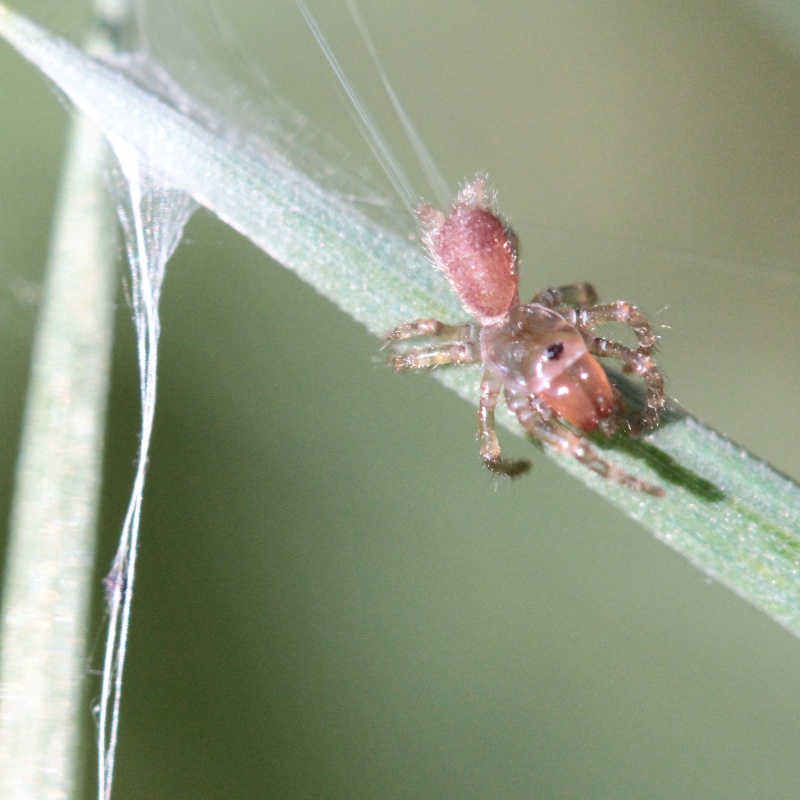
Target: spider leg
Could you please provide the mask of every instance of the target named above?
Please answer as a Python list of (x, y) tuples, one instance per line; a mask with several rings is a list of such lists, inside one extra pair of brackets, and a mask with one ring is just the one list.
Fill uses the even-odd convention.
[(390, 344), (397, 341), (414, 338), (421, 338), (425, 337), (446, 339), (451, 341), (458, 342), (477, 339), (477, 330), (479, 326), (475, 324), (467, 324), (455, 326), (447, 325), (435, 319), (418, 319), (413, 321), (404, 322), (392, 329), (384, 338), (384, 344)]
[(619, 343), (610, 341), (606, 339), (589, 335), (586, 339), (589, 350), (594, 356), (614, 358), (622, 362), (626, 372), (632, 372), (638, 375), (645, 383), (646, 391), (645, 407), (638, 421), (631, 426), (632, 432), (637, 433), (650, 429), (657, 424), (660, 413), (663, 409), (665, 404), (664, 384), (662, 375), (649, 355), (631, 349)]
[(613, 303), (594, 306), (576, 311), (565, 317), (579, 328), (586, 331), (592, 331), (597, 327), (606, 323), (617, 322), (629, 326), (637, 338), (638, 343), (637, 352), (643, 356), (649, 356), (656, 345), (657, 339), (647, 319), (638, 307), (624, 301), (618, 301)]
[(560, 287), (551, 288), (538, 292), (531, 301), (551, 309), (563, 307), (586, 309), (596, 305), (598, 301), (598, 294), (593, 284), (586, 282), (580, 282)]
[(410, 369), (426, 369), (449, 364), (466, 365), (480, 362), (480, 353), (477, 344), (473, 342), (449, 342), (443, 344), (409, 349), (401, 353), (392, 353), (389, 360), (392, 367), (399, 371)]
[(485, 465), (491, 472), (509, 477), (516, 477), (527, 471), (531, 466), (529, 461), (523, 460), (514, 461), (503, 458), (495, 428), (495, 411), (498, 395), (502, 385), (498, 379), (487, 370), (483, 376), (480, 388), (479, 423), (479, 435), (480, 453)]
[[(400, 324), (385, 336), (385, 343), (391, 346), (394, 352), (390, 357), (390, 363), (396, 370), (431, 368), (447, 364), (471, 364), (481, 361), (478, 334), (480, 326), (474, 323), (455, 326), (447, 325), (435, 319), (420, 319)], [(440, 343), (411, 348), (401, 352), (394, 350), (394, 346), (397, 342), (416, 338), (436, 338), (444, 340)]]
[(666, 494), (661, 487), (641, 480), (629, 474), (602, 458), (585, 437), (575, 432), (561, 421), (556, 415), (544, 408), (533, 399), (521, 393), (512, 392), (506, 389), (505, 398), (510, 410), (515, 413), (524, 429), (544, 443), (571, 456), (602, 477), (635, 491), (660, 497)]

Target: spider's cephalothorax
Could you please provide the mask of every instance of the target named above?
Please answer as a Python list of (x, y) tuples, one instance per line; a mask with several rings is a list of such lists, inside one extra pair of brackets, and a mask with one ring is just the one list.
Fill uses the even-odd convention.
[[(516, 237), (497, 215), (489, 198), (486, 178), (479, 177), (461, 191), (449, 216), (425, 204), (417, 212), (424, 225), (424, 243), (435, 266), (444, 273), (466, 311), (478, 321), (454, 327), (429, 318), (399, 324), (386, 337), (392, 348), (391, 364), (398, 369), (429, 368), (446, 364), (482, 364), (485, 370), (481, 384), (479, 419), (480, 452), (486, 466), (494, 472), (513, 477), (529, 469), (529, 462), (503, 459), (495, 431), (494, 412), (501, 388), (508, 406), (525, 430), (546, 444), (570, 454), (602, 476), (634, 490), (662, 496), (663, 489), (625, 473), (601, 457), (583, 434), (597, 430), (611, 436), (619, 427), (624, 409), (621, 398), (596, 358), (607, 357), (621, 361), (625, 371), (640, 376), (647, 389), (644, 408), (638, 421), (629, 427), (635, 433), (654, 427), (664, 404), (663, 377), (650, 357), (657, 339), (644, 315), (627, 301), (600, 305), (594, 286), (585, 282), (538, 292), (528, 305), (519, 302)], [(638, 340), (636, 349), (593, 335), (594, 328), (613, 321), (629, 325)], [(439, 343), (403, 350), (396, 343), (413, 338), (439, 339)]]

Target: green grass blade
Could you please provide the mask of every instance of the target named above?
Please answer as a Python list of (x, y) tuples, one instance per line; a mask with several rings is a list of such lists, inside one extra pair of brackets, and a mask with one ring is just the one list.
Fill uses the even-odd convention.
[[(110, 153), (100, 129), (85, 117), (76, 118), (69, 135), (38, 324), (16, 480), (4, 581), (2, 625), (0, 629), (0, 796), (13, 800), (74, 797), (80, 768), (82, 720), (86, 712), (86, 645), (93, 580), (113, 323), (113, 301), (118, 255), (116, 214), (105, 188)], [(105, 23), (88, 45), (96, 50), (107, 48), (107, 38), (122, 7), (116, 0), (98, 1), (98, 15)]]
[[(55, 81), (77, 106), (96, 119), (108, 133), (124, 138), (143, 150), (164, 175), (265, 250), (376, 334), (403, 320), (426, 315), (457, 321), (462, 315), (443, 279), (432, 270), (418, 247), (396, 232), (376, 224), (339, 193), (318, 183), (276, 153), (269, 158), (251, 152), (194, 120), (109, 67), (91, 61), (71, 46), (6, 11), (0, 15), (0, 33)], [(663, 500), (635, 494), (599, 478), (570, 459), (554, 456), (568, 470), (696, 564), (795, 633), (800, 633), (800, 488), (683, 411), (672, 408), (661, 428), (637, 441), (622, 439), (606, 450), (608, 458), (639, 478), (665, 486), (668, 496)], [(477, 373), (471, 369), (437, 372), (439, 379), (463, 396), (475, 399)]]

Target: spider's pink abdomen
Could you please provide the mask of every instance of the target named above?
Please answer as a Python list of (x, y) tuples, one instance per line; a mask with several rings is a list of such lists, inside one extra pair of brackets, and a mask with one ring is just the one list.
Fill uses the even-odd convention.
[(563, 370), (539, 395), (557, 415), (584, 431), (589, 432), (597, 429), (603, 420), (618, 415), (620, 411), (618, 399), (607, 375), (598, 361), (587, 352)]
[(467, 312), (485, 324), (502, 317), (517, 301), (518, 282), (514, 236), (495, 214), (486, 208), (460, 203), (453, 208), (451, 215), (429, 230), (427, 240), (429, 251), (437, 267), (443, 271)]

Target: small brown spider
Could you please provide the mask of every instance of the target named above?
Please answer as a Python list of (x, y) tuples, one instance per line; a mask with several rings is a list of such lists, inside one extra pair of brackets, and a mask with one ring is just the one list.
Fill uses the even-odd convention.
[[(544, 443), (570, 454), (600, 475), (636, 491), (663, 497), (664, 489), (631, 476), (602, 458), (583, 434), (598, 430), (609, 437), (620, 428), (624, 402), (595, 357), (610, 357), (622, 362), (625, 372), (639, 374), (647, 387), (644, 409), (631, 429), (635, 434), (654, 426), (664, 405), (663, 378), (650, 356), (657, 340), (646, 318), (635, 306), (623, 301), (598, 306), (595, 287), (585, 282), (538, 292), (530, 304), (519, 303), (516, 236), (494, 212), (485, 178), (479, 176), (460, 192), (449, 216), (424, 203), (416, 211), (424, 226), (424, 243), (435, 267), (444, 273), (463, 306), (478, 322), (452, 326), (430, 318), (398, 324), (385, 338), (392, 348), (391, 363), (397, 370), (430, 368), (446, 364), (482, 364), (485, 368), (480, 389), (479, 426), (480, 454), (489, 471), (514, 477), (528, 470), (531, 462), (503, 459), (495, 430), (495, 408), (500, 390), (524, 429)], [(638, 342), (636, 350), (592, 334), (596, 326), (616, 321), (630, 326)], [(440, 339), (441, 343), (401, 350), (396, 343), (415, 338)]]

